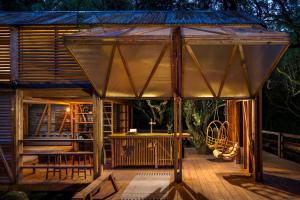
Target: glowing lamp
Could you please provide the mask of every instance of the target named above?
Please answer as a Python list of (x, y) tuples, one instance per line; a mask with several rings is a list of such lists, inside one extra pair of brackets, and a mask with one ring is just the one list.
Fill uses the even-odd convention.
[(66, 110), (66, 112), (70, 112), (70, 107), (67, 107)]

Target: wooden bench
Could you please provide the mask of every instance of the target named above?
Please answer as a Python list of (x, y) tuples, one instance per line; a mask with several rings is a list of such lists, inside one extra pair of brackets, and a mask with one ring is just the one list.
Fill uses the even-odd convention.
[(114, 177), (112, 173), (107, 173), (109, 174), (104, 174), (96, 179), (86, 187), (80, 191), (75, 194), (72, 198), (72, 200), (92, 200), (94, 195), (98, 193), (99, 192), (104, 181), (109, 180), (111, 183), (114, 189), (115, 193), (118, 192), (119, 189), (117, 185)]

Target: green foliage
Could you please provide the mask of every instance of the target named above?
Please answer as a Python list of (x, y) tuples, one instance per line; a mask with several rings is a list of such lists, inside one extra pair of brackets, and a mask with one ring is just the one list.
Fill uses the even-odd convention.
[(189, 132), (192, 134), (195, 147), (199, 148), (204, 145), (206, 129), (208, 124), (213, 118), (218, 119), (219, 119), (219, 115), (218, 115), (220, 108), (224, 106), (225, 105), (223, 101), (209, 100), (186, 100), (183, 104), (183, 110), (185, 122)]
[[(173, 122), (173, 114), (172, 105), (173, 105), (170, 101), (164, 100), (165, 101), (157, 100), (136, 100), (138, 101), (134, 101), (134, 108), (142, 114), (143, 115), (139, 115), (135, 116), (136, 120), (143, 121), (143, 120), (147, 122), (147, 124), (152, 119), (158, 124), (154, 126), (159, 129), (166, 129), (170, 128), (170, 127)], [(145, 124), (141, 126), (143, 127), (148, 126)]]
[(2, 195), (0, 199), (1, 200), (29, 200), (29, 199), (26, 193), (19, 191), (11, 191), (9, 192), (8, 192)]

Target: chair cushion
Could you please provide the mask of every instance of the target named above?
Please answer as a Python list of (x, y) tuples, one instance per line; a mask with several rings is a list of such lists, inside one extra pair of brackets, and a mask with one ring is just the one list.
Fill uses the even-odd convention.
[(213, 153), (214, 157), (219, 158), (223, 157), (222, 156), (222, 152), (216, 149), (213, 151)]

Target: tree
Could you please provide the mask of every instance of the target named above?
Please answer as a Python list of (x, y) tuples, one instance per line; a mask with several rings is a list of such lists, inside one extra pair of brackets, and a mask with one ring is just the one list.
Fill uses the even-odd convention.
[(199, 148), (204, 145), (206, 134), (206, 129), (209, 122), (214, 118), (219, 118), (218, 113), (218, 112), (220, 108), (225, 106), (224, 101), (212, 100), (186, 100), (183, 104), (183, 110), (185, 122), (188, 129), (191, 134), (192, 134), (193, 138), (193, 142), (195, 146)]

